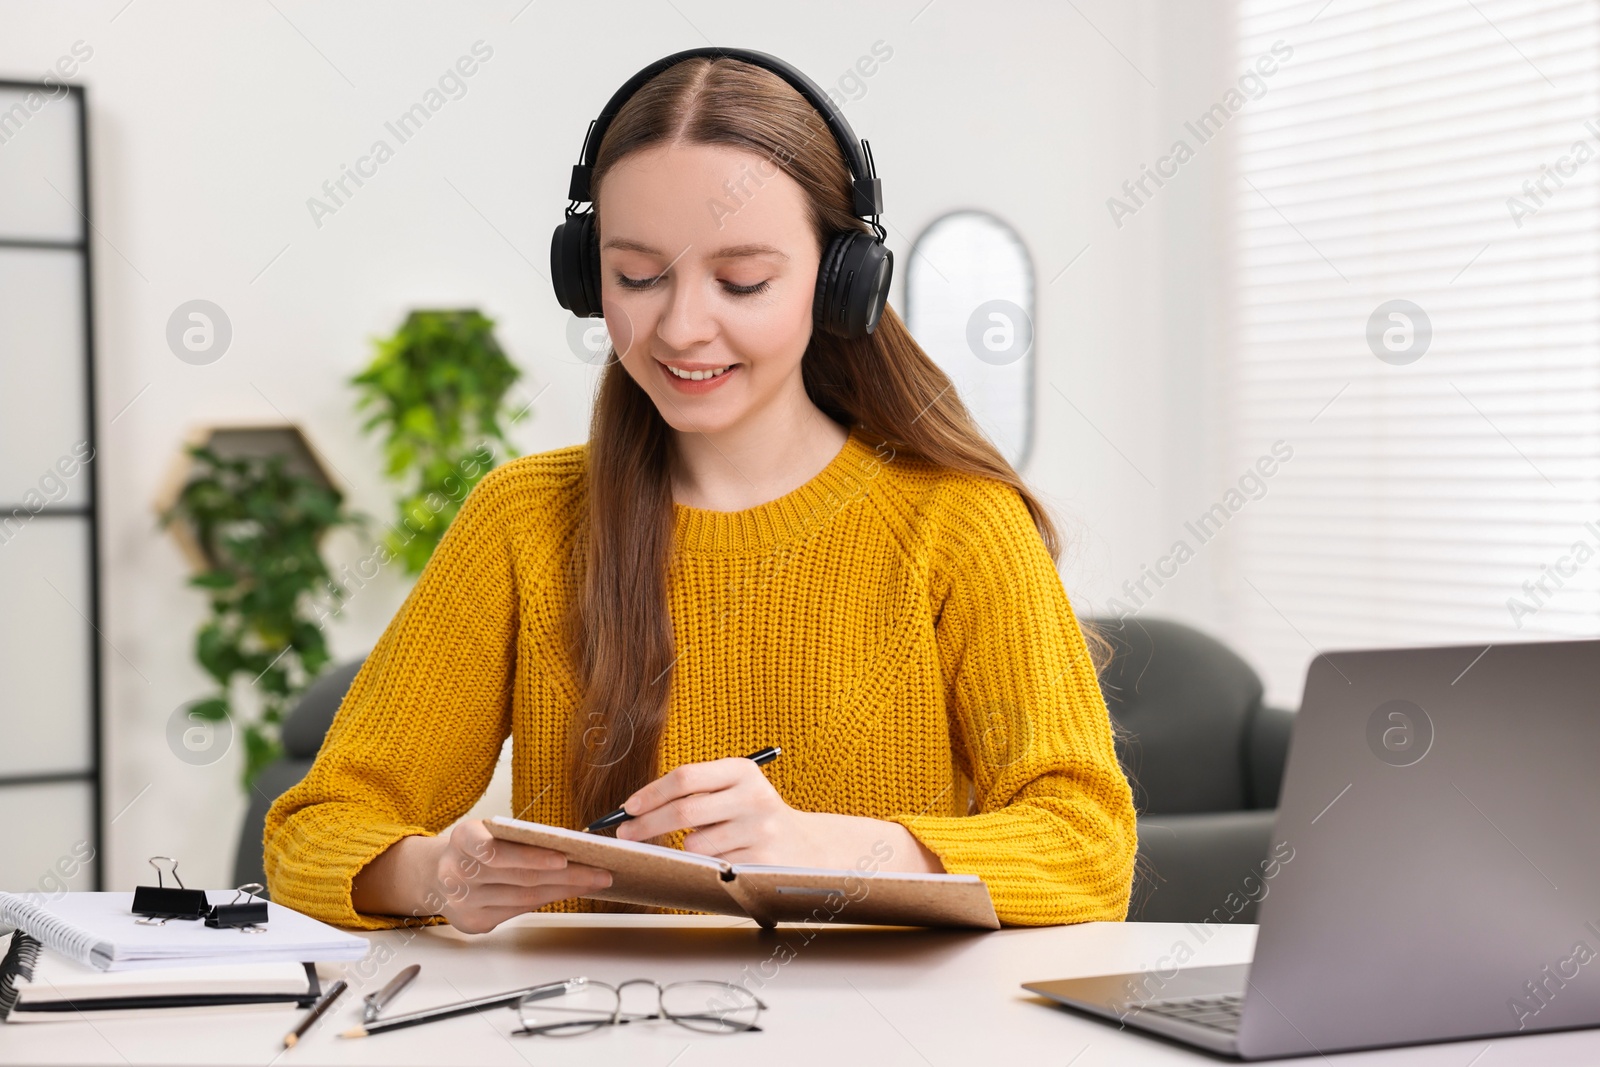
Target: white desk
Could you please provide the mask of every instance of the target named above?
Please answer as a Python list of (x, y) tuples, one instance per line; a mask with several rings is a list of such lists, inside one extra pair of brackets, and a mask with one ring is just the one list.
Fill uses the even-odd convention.
[[(217, 1063), (286, 1067), (296, 1064), (622, 1064), (667, 1067), (869, 1064), (876, 1067), (990, 1064), (1090, 1067), (1113, 1064), (1218, 1063), (1217, 1059), (1051, 1005), (1019, 988), (1023, 981), (1153, 968), (1181, 939), (1197, 949), (1192, 966), (1243, 962), (1252, 951), (1255, 927), (1225, 928), (1204, 945), (1182, 925), (1105, 923), (967, 933), (839, 927), (818, 932), (808, 943), (799, 927), (763, 933), (750, 922), (711, 916), (528, 915), (479, 936), (444, 927), (365, 934), (376, 945), (387, 942), (394, 951), (380, 971), (352, 988), (297, 1048), (283, 1052), (280, 1038), (301, 1016), (296, 1008), (251, 1009), (207, 1014), (171, 1012), (152, 1018), (0, 1026), (0, 1063), (98, 1064)], [(393, 1004), (392, 1013), (580, 974), (612, 982), (630, 978), (738, 980), (776, 972), (757, 990), (768, 1005), (760, 1033), (700, 1035), (660, 1020), (563, 1039), (511, 1037), (516, 1015), (506, 1008), (356, 1040), (336, 1036), (360, 1020), (360, 999), (412, 961), (421, 964), (420, 976)], [(1600, 1061), (1600, 1029), (1335, 1056), (1340, 1063), (1497, 1067), (1522, 1063), (1590, 1065)], [(773, 952), (781, 939), (796, 947), (796, 956), (780, 966)], [(326, 982), (359, 965), (322, 966)]]

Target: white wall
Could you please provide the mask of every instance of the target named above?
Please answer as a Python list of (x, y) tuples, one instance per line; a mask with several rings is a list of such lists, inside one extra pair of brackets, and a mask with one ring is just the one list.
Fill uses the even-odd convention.
[[(885, 187), (890, 244), (902, 263), (920, 227), (950, 208), (980, 206), (1011, 222), (1031, 248), (1038, 279), (1039, 433), (1027, 475), (1057, 508), (1073, 543), (1062, 570), (1079, 610), (1088, 614), (1165, 548), (1182, 517), (1212, 496), (1204, 408), (1214, 268), (1215, 169), (1223, 146), (1214, 142), (1138, 215), (1113, 226), (1104, 201), (1170, 143), (1181, 117), (1215, 100), (1228, 80), (1226, 4), (945, 0), (772, 6), (719, 3), (351, 3), (101, 0), (0, 6), (0, 77), (37, 78), (79, 40), (94, 50), (75, 78), (89, 89), (96, 270), (105, 622), (107, 785), (107, 889), (144, 881), (148, 855), (172, 854), (199, 884), (227, 883), (242, 809), (236, 752), (206, 768), (180, 763), (163, 740), (168, 715), (208, 687), (190, 652), (203, 607), (173, 541), (157, 530), (151, 504), (185, 433), (196, 423), (287, 418), (300, 423), (349, 488), (354, 505), (381, 518), (391, 509), (375, 443), (360, 436), (346, 379), (370, 358), (369, 338), (391, 331), (411, 306), (477, 305), (499, 321), (499, 336), (526, 373), (523, 400), (540, 395), (518, 442), (527, 451), (583, 440), (593, 372), (571, 354), (546, 274), (548, 243), (588, 121), (625, 77), (662, 54), (715, 41), (778, 53), (828, 86), (881, 39), (894, 50), (846, 112), (873, 149)], [(335, 214), (314, 222), (305, 202), (386, 133), (384, 128), (480, 39), (494, 52), (447, 105)], [(234, 327), (230, 350), (210, 366), (181, 363), (164, 342), (168, 315), (195, 297), (220, 304)], [(404, 594), (402, 577), (390, 572), (357, 594), (330, 633), (340, 657), (367, 650)], [(1198, 565), (1164, 590), (1152, 612), (1208, 621), (1211, 576)], [(330, 551), (352, 561), (363, 546), (346, 539)]]

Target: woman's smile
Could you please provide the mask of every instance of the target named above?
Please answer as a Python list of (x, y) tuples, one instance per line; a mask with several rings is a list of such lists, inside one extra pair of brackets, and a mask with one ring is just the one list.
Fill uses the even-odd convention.
[(700, 395), (716, 389), (728, 378), (741, 368), (743, 364), (735, 363), (726, 364), (719, 366), (705, 366), (689, 369), (669, 365), (658, 361), (662, 373), (676, 391), (690, 395)]

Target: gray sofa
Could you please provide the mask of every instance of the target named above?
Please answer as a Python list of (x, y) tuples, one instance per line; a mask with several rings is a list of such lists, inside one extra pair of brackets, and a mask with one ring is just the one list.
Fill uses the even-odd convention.
[(255, 882), (264, 885), (263, 837), (266, 813), (275, 799), (303, 778), (310, 768), (341, 701), (364, 661), (364, 657), (332, 667), (312, 683), (285, 717), (282, 733), (286, 755), (262, 769), (257, 779), (243, 823), (235, 864), (234, 886)]
[(1113, 645), (1112, 661), (1101, 674), (1101, 688), (1119, 732), (1117, 751), (1135, 789), (1140, 849), (1129, 920), (1181, 922), (1254, 922), (1264, 888), (1261, 863), (1266, 860), (1293, 719), (1292, 712), (1264, 705), (1261, 678), (1234, 651), (1200, 631), (1168, 619), (1090, 620)]

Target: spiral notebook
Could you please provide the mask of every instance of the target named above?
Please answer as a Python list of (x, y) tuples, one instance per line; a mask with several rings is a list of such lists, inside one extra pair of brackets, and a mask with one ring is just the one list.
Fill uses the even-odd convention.
[[(133, 892), (69, 892), (54, 898), (0, 891), (0, 924), (19, 929), (66, 958), (102, 972), (201, 964), (237, 964), (263, 962), (348, 961), (363, 959), (368, 949), (367, 940), (270, 901), (264, 931), (208, 927), (200, 920), (171, 920), (160, 926), (140, 924), (131, 909)], [(208, 890), (211, 904), (225, 904), (236, 898), (235, 890)]]

